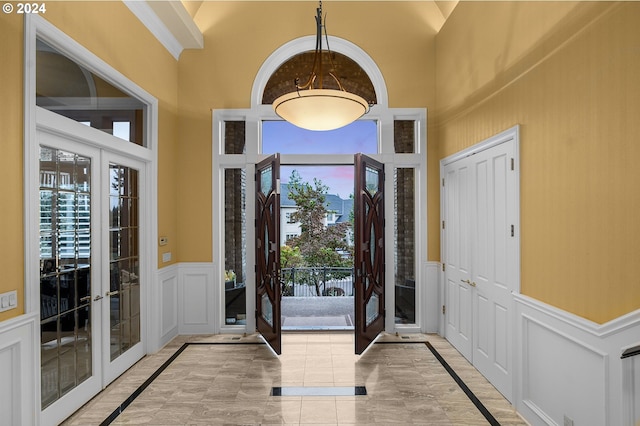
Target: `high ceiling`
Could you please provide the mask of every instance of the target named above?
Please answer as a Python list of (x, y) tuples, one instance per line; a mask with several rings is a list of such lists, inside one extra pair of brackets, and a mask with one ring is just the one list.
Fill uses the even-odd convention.
[[(178, 0), (123, 0), (132, 11), (151, 31), (177, 59), (183, 49), (203, 48), (203, 38), (202, 33), (205, 29), (197, 26), (194, 20), (205, 0), (190, 1)], [(431, 0), (417, 0), (421, 3), (429, 4), (433, 7), (424, 8), (428, 16), (423, 16), (422, 20), (430, 27), (438, 33), (458, 3), (458, 0), (435, 1)], [(355, 1), (353, 0), (332, 0), (336, 1)]]

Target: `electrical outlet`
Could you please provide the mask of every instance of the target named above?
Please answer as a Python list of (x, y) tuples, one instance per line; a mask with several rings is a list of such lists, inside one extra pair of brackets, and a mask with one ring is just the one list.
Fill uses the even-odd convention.
[(573, 420), (566, 415), (564, 415), (564, 426), (573, 426), (574, 424)]
[(171, 261), (172, 257), (172, 256), (171, 252), (167, 252), (162, 254), (162, 259), (164, 263)]

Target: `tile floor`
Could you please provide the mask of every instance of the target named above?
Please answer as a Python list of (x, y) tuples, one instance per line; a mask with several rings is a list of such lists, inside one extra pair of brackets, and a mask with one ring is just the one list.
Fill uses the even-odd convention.
[[(526, 425), (513, 408), (447, 341), (436, 335), (384, 335), (361, 356), (353, 355), (353, 333), (284, 333), (282, 355), (278, 358), (255, 336), (180, 336), (156, 354), (144, 358), (67, 420), (64, 425), (99, 425), (186, 342), (215, 343), (190, 345), (110, 424), (192, 425), (322, 424), (326, 425), (411, 424), (436, 425), (485, 425), (489, 423), (423, 342), (429, 341), (501, 425)], [(345, 396), (271, 396), (271, 388), (278, 387), (329, 387), (366, 386), (367, 395)]]

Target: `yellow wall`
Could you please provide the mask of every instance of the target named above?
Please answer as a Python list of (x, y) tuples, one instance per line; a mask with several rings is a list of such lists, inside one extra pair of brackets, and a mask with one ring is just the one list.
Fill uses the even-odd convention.
[[(640, 308), (640, 284), (634, 270), (640, 248), (640, 222), (636, 218), (640, 205), (640, 170), (632, 162), (639, 153), (640, 73), (639, 2), (460, 2), (438, 35), (439, 23), (423, 19), (433, 5), (422, 2), (324, 2), (329, 34), (349, 40), (364, 49), (380, 68), (387, 84), (390, 107), (426, 107), (428, 111), (428, 174), (429, 260), (439, 260), (439, 160), (516, 124), (521, 124), (522, 293), (600, 323)], [(250, 108), (250, 88), (262, 63), (276, 48), (293, 39), (314, 33), (315, 4), (311, 2), (193, 2), (188, 9), (204, 33), (205, 49), (184, 51), (178, 63), (120, 2), (47, 2), (46, 18), (159, 99), (159, 235), (169, 237), (169, 244), (158, 251), (172, 251), (174, 262), (212, 261), (211, 224), (217, 213), (211, 210), (211, 109)], [(1, 63), (0, 110), (3, 154), (0, 158), (0, 176), (4, 185), (0, 219), (5, 225), (0, 253), (3, 274), (0, 291), (18, 290), (20, 306), (23, 300), (23, 210), (22, 163), (22, 17), (0, 13)], [(21, 314), (20, 309), (0, 314), (0, 321)]]
[[(212, 261), (211, 217), (219, 212), (211, 212), (211, 109), (250, 108), (252, 85), (259, 69), (268, 56), (284, 44), (294, 39), (315, 33), (315, 4), (311, 2), (202, 2), (193, 19), (203, 32), (205, 49), (185, 51), (180, 58), (179, 73), (180, 147), (178, 204), (179, 208), (180, 261)], [(435, 104), (435, 28), (422, 18), (430, 6), (424, 2), (323, 2), (328, 33), (355, 43), (371, 56), (383, 73), (387, 85), (390, 107), (429, 107)], [(432, 164), (437, 185), (437, 151), (433, 150)], [(438, 233), (437, 222), (433, 233)]]
[(23, 28), (22, 19), (14, 15), (2, 13), (0, 19), (0, 57), (3, 61), (0, 65), (0, 116), (0, 144), (2, 151), (0, 158), (0, 182), (2, 182), (2, 200), (0, 204), (0, 223), (2, 223), (2, 244), (0, 244), (0, 266), (2, 273), (0, 280), (0, 293), (17, 290), (18, 298), (18, 309), (0, 313), (0, 321), (16, 316), (23, 313), (22, 304), (24, 292), (23, 263), (24, 256), (23, 233), (23, 187), (22, 183), (23, 167), (22, 143), (23, 127), (23, 97), (22, 93), (23, 55)]
[[(640, 155), (640, 86), (638, 79), (640, 72), (640, 3), (490, 2), (460, 2), (437, 38), (438, 131), (441, 159), (516, 124), (521, 124), (521, 242), (522, 254), (521, 293), (599, 323), (605, 322), (640, 308), (640, 279), (637, 272), (640, 250), (640, 190), (640, 168), (635, 164)], [(539, 23), (544, 32), (531, 23)]]
[[(161, 249), (160, 254), (166, 250), (177, 251), (177, 210), (175, 206), (176, 191), (177, 119), (177, 62), (121, 2), (71, 2), (49, 2), (44, 17), (61, 30), (136, 83), (159, 100), (159, 185), (158, 224), (159, 235), (169, 236), (169, 245)], [(0, 221), (5, 224), (0, 252), (0, 265), (3, 275), (0, 285), (0, 292), (18, 290), (18, 309), (0, 313), (0, 321), (22, 314), (24, 281), (23, 208), (22, 164), (23, 140), (22, 136), (23, 96), (23, 17), (16, 14), (1, 14), (0, 16), (1, 81), (0, 90), (0, 120), (2, 132), (2, 154), (0, 158), (0, 177), (3, 184), (3, 200), (0, 206)], [(164, 265), (158, 258), (159, 267)]]

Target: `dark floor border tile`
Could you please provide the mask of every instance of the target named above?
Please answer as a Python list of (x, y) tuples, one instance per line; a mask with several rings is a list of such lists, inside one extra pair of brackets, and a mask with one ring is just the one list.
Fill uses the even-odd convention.
[(449, 365), (434, 347), (427, 341), (425, 344), (436, 358), (450, 375), (485, 418), (492, 426), (500, 426), (500, 424), (490, 412), (457, 374)]
[(99, 425), (101, 426), (108, 426), (130, 405), (179, 355), (190, 346), (209, 345), (263, 345), (265, 342), (187, 342), (182, 345), (170, 358), (166, 361), (141, 385), (119, 406)]
[(328, 386), (324, 387), (304, 386), (291, 386), (289, 387), (273, 387), (270, 396), (274, 396), (278, 397), (283, 396), (334, 396), (338, 397), (343, 396), (367, 396), (367, 391), (365, 386), (334, 386), (332, 387)]

